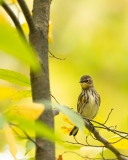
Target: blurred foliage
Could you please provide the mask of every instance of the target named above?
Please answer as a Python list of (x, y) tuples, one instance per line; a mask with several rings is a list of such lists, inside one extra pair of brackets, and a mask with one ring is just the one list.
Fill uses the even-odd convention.
[(14, 160), (17, 160), (16, 156), (17, 150), (15, 139), (12, 133), (11, 129), (8, 124), (5, 124), (3, 129), (4, 131), (5, 136), (10, 147), (10, 151), (12, 155), (14, 158)]
[[(99, 0), (86, 0), (76, 1), (72, 0), (68, 1), (55, 0), (57, 1), (52, 1), (51, 8), (51, 18), (53, 29), (53, 43), (49, 45), (50, 47), (50, 51), (56, 56), (62, 58), (67, 58), (63, 62), (56, 59), (50, 59), (50, 72), (51, 90), (52, 94), (56, 97), (60, 104), (64, 104), (76, 110), (77, 99), (81, 89), (79, 82), (80, 77), (85, 74), (89, 74), (93, 78), (95, 87), (101, 97), (101, 104), (100, 109), (98, 115), (95, 119), (101, 119), (100, 123), (105, 121), (112, 107), (114, 109), (107, 123), (108, 126), (113, 126), (117, 125), (117, 130), (128, 131), (128, 114), (127, 109), (128, 101), (127, 103), (128, 85), (128, 74), (127, 76), (128, 68), (128, 29), (128, 1), (112, 0), (105, 1)], [(61, 126), (66, 124), (63, 120), (62, 115), (60, 115), (55, 118), (56, 122), (56, 129), (60, 130)], [(82, 158), (80, 157), (69, 153), (64, 155), (64, 159), (69, 159), (70, 155), (73, 159), (78, 160)], [(85, 141), (85, 137), (80, 131), (76, 138), (81, 142)], [(106, 150), (104, 155), (108, 158), (113, 157), (111, 153)], [(103, 132), (104, 137), (109, 138), (113, 135), (109, 134), (111, 133)], [(64, 135), (65, 139), (69, 140), (73, 139), (67, 135)], [(63, 150), (59, 149), (57, 151), (57, 155), (63, 153)], [(124, 149), (123, 153), (127, 154), (128, 150)], [(95, 144), (94, 140), (92, 144)]]
[(13, 101), (18, 101), (24, 98), (31, 97), (32, 97), (32, 95), (31, 90), (22, 90), (15, 92), (15, 93), (12, 98), (13, 98)]
[[(56, 56), (62, 58), (66, 58), (66, 60), (58, 60), (54, 58), (49, 58), (50, 71), (51, 92), (60, 103), (76, 110), (77, 99), (81, 89), (79, 83), (80, 77), (85, 74), (89, 74), (93, 78), (95, 87), (98, 92), (101, 96), (101, 106), (96, 120), (103, 123), (106, 119), (112, 107), (114, 109), (107, 123), (108, 126), (113, 126), (117, 125), (117, 130), (128, 131), (128, 114), (127, 110), (128, 78), (127, 71), (128, 73), (128, 29), (128, 1), (112, 0), (103, 1), (101, 0), (83, 0), (79, 1), (69, 0), (71, 1), (54, 0), (51, 4), (51, 20), (52, 24), (49, 29), (50, 31), (49, 36), (51, 43), (49, 46), (49, 50)], [(27, 97), (32, 94), (26, 90), (22, 90), (16, 86), (1, 81), (0, 84), (0, 100), (5, 100), (14, 97), (13, 100), (20, 100), (28, 93)], [(5, 55), (0, 51), (1, 62), (0, 67), (18, 71), (28, 76), (29, 70), (20, 62), (10, 56)], [(5, 41), (9, 43), (12, 50), (15, 46), (21, 57), (26, 53), (16, 46), (17, 42), (17, 35), (12, 35), (12, 34), (16, 32), (14, 28), (11, 28), (11, 35), (12, 36), (8, 37), (8, 27), (3, 28), (0, 33), (1, 33), (4, 41), (2, 41), (1, 46), (4, 42), (4, 49), (9, 50), (6, 46)], [(59, 132), (63, 139), (73, 141), (74, 139), (64, 134), (61, 129), (63, 125), (68, 126), (63, 119), (63, 115), (60, 114), (55, 117), (55, 124), (56, 132)], [(117, 143), (115, 146), (122, 149), (121, 154), (127, 154), (128, 150), (126, 147), (127, 142), (124, 139), (124, 142)], [(110, 133), (100, 130), (100, 133), (106, 138), (112, 142), (119, 139), (115, 137)], [(71, 157), (76, 160), (80, 160), (82, 158), (72, 153), (63, 154), (63, 159), (69, 159)], [(76, 138), (81, 142), (86, 142), (86, 136), (80, 131)], [(56, 154), (57, 156), (68, 150), (61, 146), (61, 147), (57, 145)], [(88, 148), (79, 150), (79, 146), (76, 146), (76, 151), (84, 156)], [(112, 158), (113, 154), (106, 149), (104, 153), (105, 158)], [(88, 154), (92, 155), (94, 152), (95, 156), (101, 151), (94, 149), (92, 150), (88, 149)], [(89, 144), (97, 144), (96, 142), (89, 137)], [(24, 23), (23, 27), (27, 34), (28, 32), (27, 25)], [(24, 57), (20, 58), (26, 63), (28, 63), (28, 58), (24, 61)], [(31, 7), (32, 1), (26, 1), (29, 3), (29, 7)], [(5, 37), (3, 32), (5, 28), (7, 32)], [(0, 141), (2, 138), (4, 134), (0, 133)], [(11, 41), (13, 36), (16, 41)], [(0, 144), (5, 144), (4, 139)], [(28, 99), (28, 103), (32, 100)], [(28, 145), (28, 149), (32, 147)]]
[[(14, 28), (8, 23), (6, 21), (2, 15), (0, 15), (0, 37), (1, 35), (0, 42), (0, 48), (4, 53), (9, 54), (17, 58), (22, 61), (28, 65), (31, 65), (32, 69), (36, 71), (39, 70), (40, 67), (36, 56), (33, 49), (30, 46), (27, 42), (27, 41), (28, 40), (24, 41), (22, 36), (19, 37), (15, 28)], [(13, 42), (12, 40), (13, 38)]]
[(30, 79), (25, 76), (24, 75), (17, 72), (15, 72), (11, 70), (4, 69), (0, 69), (0, 79), (1, 79), (5, 80), (14, 84), (17, 84), (21, 86), (27, 86), (28, 87), (29, 86), (30, 88)]

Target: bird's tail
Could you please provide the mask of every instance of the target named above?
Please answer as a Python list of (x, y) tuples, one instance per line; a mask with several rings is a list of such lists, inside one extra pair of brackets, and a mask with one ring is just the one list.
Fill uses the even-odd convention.
[(79, 128), (75, 126), (74, 127), (72, 130), (69, 135), (72, 136), (70, 135), (76, 136), (76, 135), (78, 132)]

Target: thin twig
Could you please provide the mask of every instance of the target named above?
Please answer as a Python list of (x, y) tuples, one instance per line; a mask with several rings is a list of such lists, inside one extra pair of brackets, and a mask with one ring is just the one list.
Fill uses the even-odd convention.
[(102, 149), (101, 155), (103, 160), (105, 160), (103, 153), (104, 151), (104, 146)]
[(51, 58), (54, 58), (60, 60), (65, 60), (67, 58), (62, 58), (64, 59), (60, 58), (56, 57), (56, 56), (49, 51), (47, 51), (51, 54)]
[(125, 139), (128, 135), (127, 135), (123, 137), (122, 137), (118, 140), (113, 142), (109, 142), (110, 144), (114, 144), (117, 143), (123, 139)]
[(14, 128), (10, 125), (11, 128), (16, 135), (21, 139), (28, 139), (25, 137), (20, 136)]
[[(39, 147), (38, 144), (20, 126), (16, 125), (16, 124), (10, 123), (10, 126), (19, 138), (23, 138), (23, 137), (22, 137), (14, 129), (12, 126), (14, 126), (20, 129), (24, 134), (26, 136), (26, 139), (28, 139), (31, 141), (38, 147)], [(11, 125), (13, 125), (11, 126)], [(25, 139), (25, 138), (24, 138)]]
[(113, 130), (116, 132), (124, 134), (128, 134), (128, 132), (118, 131), (120, 130)]
[(2, 4), (1, 4), (4, 9), (10, 17), (15, 25), (17, 29), (17, 30), (21, 37), (22, 36), (26, 41), (26, 38), (24, 32), (18, 19), (14, 13), (11, 9), (6, 3), (5, 1), (2, 1)]
[(88, 140), (88, 136), (86, 136), (86, 142), (89, 146)]
[[(119, 134), (118, 134), (121, 138), (118, 140), (114, 142), (110, 142), (108, 143), (113, 144), (117, 143), (123, 139), (128, 139), (127, 137), (128, 135), (127, 133), (125, 136), (123, 136)], [(87, 140), (88, 136), (86, 136), (86, 143), (89, 145), (87, 146), (92, 146), (94, 145), (90, 145)], [(91, 132), (89, 132), (91, 136), (94, 140), (98, 140), (96, 138), (92, 136)], [(82, 144), (78, 142), (75, 136), (74, 138), (77, 143), (78, 144)], [(104, 125), (104, 124), (103, 123), (103, 125)]]
[(107, 119), (105, 120), (104, 125), (106, 124), (111, 114), (114, 109), (111, 109), (110, 113), (108, 115)]
[[(118, 133), (127, 134), (128, 134), (127, 132), (124, 132), (116, 130), (111, 129), (103, 124), (100, 123), (100, 125), (102, 126), (93, 126), (96, 128), (100, 128), (105, 129), (115, 134), (116, 134), (121, 137), (128, 140), (128, 138), (123, 136), (120, 134)], [(99, 123), (99, 122), (94, 121), (96, 122), (94, 123)]]
[(72, 153), (77, 155), (81, 157), (81, 158), (85, 158), (85, 156), (83, 156), (75, 152), (71, 151), (66, 151), (62, 153), (62, 155), (68, 153)]
[[(92, 158), (85, 156), (83, 156), (77, 153), (78, 152), (70, 151), (66, 151), (62, 153), (62, 155), (68, 153), (72, 153), (77, 155), (81, 157), (82, 158), (88, 159), (91, 160), (102, 160), (102, 158)], [(111, 159), (113, 158), (107, 159), (109, 158), (105, 159), (106, 160), (117, 160), (117, 158), (115, 158)]]
[(77, 141), (75, 137), (74, 136), (75, 142), (65, 141), (61, 141), (63, 142), (73, 144), (77, 144), (82, 146), (91, 147), (104, 147), (102, 146), (89, 145), (86, 145)]
[(114, 128), (113, 130), (115, 130), (117, 127), (117, 125), (113, 126), (109, 126), (109, 129)]
[(97, 140), (91, 133), (90, 131), (90, 137), (91, 135), (92, 139)]
[(53, 97), (54, 100), (60, 105), (60, 104), (55, 97), (51, 94), (50, 93), (51, 97)]

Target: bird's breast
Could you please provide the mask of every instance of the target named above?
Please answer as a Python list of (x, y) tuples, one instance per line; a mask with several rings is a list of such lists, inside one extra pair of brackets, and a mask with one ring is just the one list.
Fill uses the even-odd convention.
[(98, 111), (99, 106), (97, 105), (96, 101), (95, 97), (96, 99), (95, 95), (96, 96), (95, 94), (91, 94), (93, 93), (89, 91), (87, 92), (86, 92), (84, 97), (86, 98), (86, 101), (83, 105), (83, 109), (82, 116), (89, 119), (93, 119), (96, 115)]

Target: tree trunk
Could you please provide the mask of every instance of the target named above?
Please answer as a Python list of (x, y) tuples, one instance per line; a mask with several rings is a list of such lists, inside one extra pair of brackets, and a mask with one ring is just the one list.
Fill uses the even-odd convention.
[[(33, 19), (36, 27), (36, 31), (33, 33), (30, 32), (30, 37), (29, 35), (30, 41), (30, 42), (36, 51), (39, 59), (39, 61), (42, 67), (42, 70), (39, 72), (35, 74), (36, 73), (31, 72), (31, 78), (32, 94), (33, 100), (34, 102), (38, 102), (41, 100), (48, 100), (49, 102), (51, 101), (50, 94), (49, 76), (48, 55), (48, 29), (49, 19), (50, 5), (50, 1), (48, 0), (34, 0), (33, 9)], [(36, 160), (54, 160), (55, 158), (55, 148), (54, 144), (50, 142), (45, 139), (38, 137), (36, 137), (36, 142), (39, 147), (36, 148)], [(53, 117), (52, 106), (49, 107), (52, 109), (48, 110), (46, 109), (43, 113), (39, 118), (40, 121), (42, 121), (48, 125), (52, 128), (54, 127), (54, 121)], [(42, 131), (43, 133), (43, 129), (42, 127)]]

